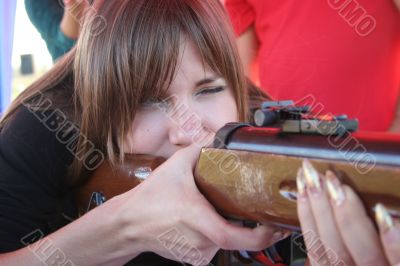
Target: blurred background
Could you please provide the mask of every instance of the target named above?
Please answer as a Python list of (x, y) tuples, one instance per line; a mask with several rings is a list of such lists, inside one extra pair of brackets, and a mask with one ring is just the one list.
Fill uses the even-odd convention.
[[(4, 0), (0, 5), (0, 14), (1, 32), (2, 40), (0, 46), (0, 60), (1, 64), (0, 79), (0, 113), (2, 113), (8, 105), (17, 95), (45, 72), (51, 68), (53, 64), (52, 59), (47, 49), (44, 41), (37, 30), (31, 23), (25, 10), (24, 0)], [(11, 69), (9, 63), (11, 58)]]
[[(239, 53), (246, 73), (252, 81), (275, 99), (291, 99), (298, 103), (315, 106), (322, 105), (325, 113), (345, 114), (360, 121), (360, 130), (400, 132), (400, 0), (384, 0), (377, 2), (373, 0), (345, 1), (339, 9), (329, 5), (330, 1), (319, 1), (317, 6), (314, 0), (297, 1), (238, 0), (220, 0), (225, 6), (236, 34)], [(78, 38), (83, 15), (92, 1), (62, 0), (1, 0), (0, 5), (0, 115), (15, 97), (52, 67), (53, 63), (72, 48)], [(368, 33), (359, 31), (360, 23), (368, 20), (370, 26)]]

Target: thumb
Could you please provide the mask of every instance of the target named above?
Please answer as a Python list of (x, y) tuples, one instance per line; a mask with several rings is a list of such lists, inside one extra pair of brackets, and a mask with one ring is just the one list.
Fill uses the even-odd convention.
[(181, 164), (188, 165), (189, 165), (191, 169), (189, 170), (194, 170), (195, 167), (201, 153), (202, 148), (203, 147), (195, 143), (192, 144), (176, 152), (174, 155), (180, 158), (176, 160)]

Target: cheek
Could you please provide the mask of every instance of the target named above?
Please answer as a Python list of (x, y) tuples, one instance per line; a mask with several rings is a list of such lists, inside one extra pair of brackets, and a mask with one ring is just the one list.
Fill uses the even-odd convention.
[(125, 138), (125, 144), (123, 149), (125, 153), (144, 154), (156, 154), (158, 150), (166, 140), (167, 133), (166, 132), (166, 127), (162, 124), (165, 123), (165, 118), (162, 114), (141, 112), (139, 111), (136, 115), (133, 124), (132, 128), (129, 135)]
[(227, 92), (223, 97), (218, 97), (215, 101), (209, 102), (204, 106), (202, 107), (203, 111), (203, 125), (213, 132), (216, 132), (228, 122), (238, 122), (239, 117), (238, 116), (238, 112), (237, 108), (236, 103), (233, 96), (231, 92)]

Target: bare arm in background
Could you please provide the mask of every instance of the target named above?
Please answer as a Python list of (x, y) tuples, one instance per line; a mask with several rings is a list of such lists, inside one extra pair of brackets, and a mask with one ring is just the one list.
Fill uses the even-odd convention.
[(391, 132), (395, 132), (400, 133), (400, 96), (397, 103), (397, 106), (395, 112), (394, 120), (393, 120), (391, 128), (388, 130)]
[[(397, 132), (400, 133), (400, 97), (399, 95), (397, 106), (396, 108), (394, 120), (393, 119), (392, 125), (389, 131), (393, 132)], [(400, 0), (394, 0), (394, 1), (397, 6), (399, 11), (400, 11)]]
[(239, 52), (240, 57), (243, 65), (246, 76), (250, 78), (255, 84), (259, 84), (259, 77), (257, 59), (259, 44), (254, 28), (254, 26), (252, 26), (237, 38), (237, 44)]
[(394, 0), (394, 1), (397, 6), (400, 12), (400, 0)]
[(78, 39), (79, 34), (81, 25), (83, 22), (83, 18), (86, 9), (90, 7), (88, 0), (63, 0), (65, 5), (63, 17), (60, 24), (60, 28), (63, 33), (68, 37), (75, 40)]

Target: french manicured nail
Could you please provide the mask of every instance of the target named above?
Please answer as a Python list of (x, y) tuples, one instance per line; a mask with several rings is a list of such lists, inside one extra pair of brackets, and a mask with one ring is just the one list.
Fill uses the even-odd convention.
[(297, 185), (298, 199), (305, 201), (307, 196), (306, 189), (306, 185), (305, 181), (302, 167), (301, 166), (298, 170), (296, 180)]
[(394, 228), (394, 223), (392, 218), (383, 204), (378, 203), (375, 207), (375, 218), (380, 229), (383, 233), (386, 232), (391, 229)]
[(313, 196), (314, 195), (319, 195), (322, 190), (322, 185), (318, 173), (312, 165), (309, 160), (305, 159), (303, 162), (303, 171), (307, 187)]
[(330, 197), (336, 206), (338, 206), (342, 205), (345, 199), (345, 194), (340, 182), (336, 176), (332, 171), (328, 170), (327, 170), (325, 175), (326, 177), (326, 184), (328, 191)]

